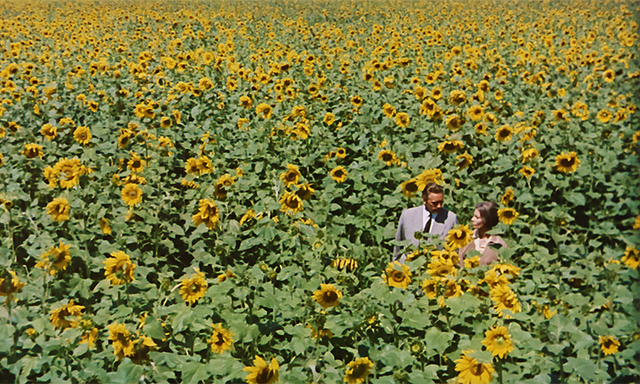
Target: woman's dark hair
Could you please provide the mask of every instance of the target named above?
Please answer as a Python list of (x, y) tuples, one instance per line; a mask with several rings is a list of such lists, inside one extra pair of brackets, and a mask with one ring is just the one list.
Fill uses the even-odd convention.
[(498, 224), (498, 205), (494, 202), (490, 201), (486, 201), (480, 203), (476, 205), (476, 209), (478, 210), (483, 221), (484, 226), (488, 229), (492, 228)]

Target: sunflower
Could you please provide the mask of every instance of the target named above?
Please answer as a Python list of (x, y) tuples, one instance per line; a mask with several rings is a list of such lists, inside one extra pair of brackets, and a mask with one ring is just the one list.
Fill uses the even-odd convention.
[(447, 245), (452, 249), (456, 249), (464, 247), (472, 241), (473, 231), (469, 229), (467, 225), (458, 225), (449, 231), (446, 237)]
[(454, 90), (450, 92), (449, 100), (451, 104), (455, 105), (459, 105), (467, 101), (466, 93), (464, 91), (458, 90)]
[(387, 267), (383, 276), (385, 283), (392, 287), (407, 289), (411, 281), (412, 274), (409, 268), (406, 264), (401, 264), (397, 261), (392, 262), (394, 263), (389, 263)]
[(331, 126), (335, 121), (335, 116), (333, 113), (329, 112), (327, 112), (324, 117), (323, 120), (324, 123), (328, 125), (326, 126)]
[(464, 119), (463, 119), (456, 115), (452, 115), (448, 117), (447, 117), (445, 121), (446, 125), (448, 129), (454, 132), (459, 130), (465, 122)]
[(350, 99), (351, 104), (357, 108), (361, 107), (363, 104), (363, 100), (360, 96), (356, 95), (354, 97), (353, 95)]
[(88, 344), (88, 348), (91, 349), (94, 347), (97, 340), (98, 335), (99, 331), (98, 328), (93, 327), (91, 330), (87, 330), (83, 333), (79, 342), (79, 344), (86, 343)]
[(14, 271), (6, 270), (3, 272), (4, 277), (0, 278), (0, 296), (7, 296), (6, 303), (10, 302), (14, 300), (13, 294), (21, 290), (26, 284), (21, 282)]
[(465, 154), (457, 155), (456, 157), (458, 169), (460, 171), (465, 169), (469, 167), (473, 162), (473, 157), (467, 152), (463, 153)]
[(420, 191), (417, 180), (415, 179), (411, 179), (402, 183), (400, 186), (403, 195), (408, 199), (414, 196)]
[(621, 261), (625, 263), (626, 266), (633, 269), (637, 269), (640, 263), (639, 260), (639, 254), (640, 252), (633, 246), (627, 246), (624, 255), (621, 260)]
[(385, 103), (382, 108), (383, 113), (386, 117), (390, 119), (393, 118), (396, 113), (396, 109), (391, 104), (387, 103)]
[[(51, 313), (50, 320), (53, 326), (58, 329), (60, 328), (65, 329), (72, 328), (76, 328), (79, 323), (78, 319), (83, 316), (82, 310), (86, 307), (78, 305), (74, 305), (73, 300), (70, 300), (69, 303), (62, 306), (50, 312)], [(68, 319), (69, 316), (72, 319)]]
[(38, 157), (42, 159), (44, 155), (42, 151), (43, 146), (33, 143), (25, 143), (24, 146), (24, 150), (20, 153), (22, 154), (28, 159)]
[(498, 129), (495, 135), (495, 139), (500, 142), (503, 142), (511, 140), (513, 132), (513, 128), (508, 125), (504, 125), (499, 128)]
[(578, 166), (580, 165), (580, 161), (577, 156), (576, 152), (573, 151), (568, 154), (564, 152), (557, 156), (555, 160), (555, 166), (558, 171), (565, 173), (572, 173), (576, 171)]
[(46, 124), (45, 124), (41, 127), (40, 132), (47, 140), (51, 140), (55, 138), (57, 135), (57, 128), (48, 123)]
[(70, 211), (70, 207), (67, 200), (64, 198), (58, 197), (60, 198), (56, 198), (46, 206), (47, 210), (47, 214), (51, 215), (54, 220), (58, 222), (69, 220)]
[(413, 93), (415, 98), (419, 101), (425, 98), (426, 96), (427, 90), (423, 87), (419, 85), (416, 85)]
[(345, 372), (345, 376), (344, 381), (349, 384), (359, 384), (364, 383), (372, 368), (374, 367), (374, 363), (370, 361), (368, 357), (362, 358), (356, 358), (355, 360), (348, 363), (348, 367)]
[(84, 145), (88, 144), (91, 140), (92, 136), (91, 132), (89, 128), (85, 126), (79, 126), (74, 130), (73, 134), (74, 140), (80, 144)]
[(603, 109), (599, 111), (596, 116), (598, 120), (602, 123), (607, 123), (612, 119), (613, 115), (609, 110)]
[(480, 122), (474, 126), (475, 132), (479, 135), (487, 135), (487, 127), (484, 123)]
[(256, 113), (260, 116), (265, 119), (270, 119), (270, 118), (272, 114), (272, 109), (270, 105), (265, 103), (261, 103), (256, 106)]
[(335, 156), (336, 158), (343, 159), (346, 157), (346, 149), (341, 147), (340, 147), (336, 149)]
[(216, 205), (213, 201), (206, 199), (200, 199), (199, 204), (199, 208), (198, 212), (192, 216), (192, 220), (196, 227), (203, 223), (210, 229), (216, 228), (220, 218), (218, 209)]
[(338, 183), (340, 183), (344, 182), (347, 178), (347, 173), (344, 167), (340, 166), (335, 167), (330, 173), (332, 179)]
[(404, 112), (399, 112), (395, 117), (395, 122), (399, 127), (404, 128), (408, 127), (409, 123), (410, 123), (410, 119), (408, 114)]
[(251, 108), (253, 104), (253, 99), (249, 96), (244, 95), (239, 98), (239, 105), (244, 108), (247, 109)]
[(338, 306), (340, 304), (339, 300), (343, 297), (342, 293), (335, 288), (333, 284), (321, 284), (321, 288), (313, 292), (312, 298), (325, 309), (332, 307)]
[(109, 221), (105, 218), (104, 217), (99, 219), (99, 225), (103, 233), (108, 235), (112, 233), (111, 228)]
[(72, 159), (63, 158), (58, 161), (54, 166), (52, 170), (53, 174), (59, 181), (60, 187), (64, 188), (69, 189), (77, 185), (79, 181), (80, 176), (86, 173), (85, 167), (81, 164), (79, 159), (76, 158)]
[(279, 378), (279, 364), (275, 358), (272, 358), (269, 365), (260, 357), (256, 355), (252, 366), (243, 368), (248, 374), (245, 379), (250, 384), (273, 384), (277, 382)]
[(521, 154), (522, 160), (523, 163), (527, 162), (539, 156), (539, 153), (537, 149), (533, 147), (530, 148), (522, 150)]
[(130, 206), (133, 206), (140, 203), (142, 200), (142, 191), (137, 184), (128, 183), (122, 188), (121, 194), (123, 201)]
[(495, 371), (491, 363), (479, 363), (475, 358), (468, 356), (474, 352), (473, 350), (464, 350), (461, 358), (455, 361), (456, 363), (455, 370), (459, 371), (458, 378), (458, 382), (461, 384), (487, 384), (490, 382)]
[(501, 198), (501, 203), (504, 205), (508, 205), (514, 198), (514, 192), (512, 188), (510, 187), (508, 187), (505, 192)]
[(479, 121), (483, 119), (484, 115), (484, 109), (479, 105), (473, 105), (467, 109), (466, 113), (472, 121)]
[(442, 171), (438, 168), (430, 168), (424, 170), (421, 174), (416, 177), (417, 185), (419, 190), (423, 190), (429, 182), (434, 182), (439, 185), (442, 178)]
[(280, 210), (288, 215), (292, 215), (299, 212), (303, 211), (303, 203), (300, 197), (296, 194), (289, 191), (286, 191), (283, 195), (280, 200), (281, 208)]
[(605, 81), (606, 82), (611, 83), (615, 81), (615, 73), (613, 70), (609, 69), (603, 72), (603, 77)]
[(301, 199), (306, 200), (308, 201), (315, 192), (315, 190), (312, 186), (312, 185), (308, 183), (303, 184), (295, 186), (299, 189), (296, 191), (296, 195), (300, 197)]
[(438, 280), (434, 279), (428, 279), (424, 281), (423, 280), (422, 286), (425, 296), (431, 299), (435, 299), (437, 297), (438, 293), (439, 284)]
[(138, 155), (134, 152), (130, 152), (130, 158), (128, 162), (127, 163), (127, 168), (131, 171), (137, 173), (141, 173), (146, 165), (146, 161), (144, 160)]
[(451, 154), (462, 149), (464, 147), (464, 143), (462, 141), (454, 140), (448, 140), (443, 142), (438, 145), (438, 149), (440, 152), (444, 152), (446, 154)]
[(378, 154), (377, 158), (383, 161), (388, 166), (392, 165), (393, 164), (397, 164), (398, 160), (394, 152), (393, 152), (389, 150), (381, 150)]
[(39, 268), (48, 269), (50, 274), (55, 275), (59, 271), (66, 270), (67, 265), (71, 260), (71, 256), (69, 250), (71, 246), (63, 243), (61, 240), (58, 247), (49, 247), (51, 248), (40, 256), (41, 261), (37, 262), (35, 266)]
[(135, 342), (131, 337), (130, 332), (126, 328), (125, 324), (118, 323), (114, 323), (108, 326), (109, 332), (109, 337), (108, 339), (112, 341), (112, 345), (114, 349), (114, 355), (116, 355), (118, 360), (122, 359), (124, 357), (129, 357), (134, 354)]
[(212, 324), (213, 332), (211, 337), (209, 340), (210, 345), (213, 352), (220, 354), (226, 350), (229, 350), (233, 342), (233, 338), (234, 334), (223, 328), (220, 323), (216, 324)]
[(508, 208), (502, 208), (498, 210), (498, 217), (501, 222), (505, 224), (510, 225), (516, 220), (519, 215), (519, 214), (515, 209), (506, 207)]
[(501, 358), (503, 358), (514, 349), (510, 336), (508, 332), (507, 327), (503, 326), (495, 326), (485, 332), (485, 337), (482, 342), (483, 345), (486, 346), (488, 351), (492, 352), (493, 356), (498, 356)]
[(498, 314), (498, 316), (503, 316), (502, 311), (506, 309), (511, 311), (513, 313), (517, 313), (521, 311), (521, 307), (515, 294), (507, 284), (498, 284), (491, 289), (491, 298), (495, 303), (494, 308)]
[(620, 343), (615, 337), (611, 336), (599, 336), (599, 341), (601, 348), (601, 349), (604, 354), (605, 355), (609, 355), (613, 354), (617, 352), (620, 345)]
[(451, 276), (456, 277), (458, 272), (453, 260), (450, 258), (432, 257), (428, 265), (427, 273), (433, 278), (444, 278), (447, 276)]
[(529, 166), (524, 165), (519, 171), (525, 178), (530, 179), (535, 173), (535, 169)]
[(288, 164), (287, 165), (287, 171), (281, 174), (280, 176), (280, 180), (282, 180), (285, 185), (285, 187), (288, 187), (293, 184), (297, 184), (301, 175), (299, 169), (296, 165)]
[(119, 251), (110, 253), (111, 257), (103, 261), (105, 271), (104, 273), (107, 279), (111, 281), (111, 285), (120, 285), (131, 282), (133, 279), (133, 274), (136, 266), (130, 259), (129, 255), (128, 255), (122, 251)]
[(190, 305), (194, 304), (198, 300), (203, 297), (207, 290), (207, 284), (204, 273), (196, 269), (196, 274), (190, 278), (185, 278), (181, 281), (180, 292), (183, 299)]

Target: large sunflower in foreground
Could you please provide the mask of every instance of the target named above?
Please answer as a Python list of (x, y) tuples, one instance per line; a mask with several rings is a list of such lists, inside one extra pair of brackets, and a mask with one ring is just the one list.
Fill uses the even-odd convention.
[(340, 304), (339, 300), (343, 297), (342, 293), (335, 288), (333, 284), (321, 284), (321, 289), (313, 292), (312, 298), (325, 309), (336, 306)]
[(384, 281), (391, 287), (396, 287), (404, 289), (407, 289), (411, 281), (411, 276), (412, 274), (409, 267), (405, 264), (401, 264), (397, 261), (392, 262), (394, 263), (389, 263), (387, 267), (383, 276)]
[(459, 372), (458, 377), (458, 382), (462, 384), (488, 384), (491, 380), (493, 375), (494, 369), (492, 365), (488, 363), (479, 363), (476, 359), (469, 356), (467, 356), (475, 351), (466, 349), (460, 359), (456, 360), (455, 370)]
[(225, 351), (225, 350), (229, 350), (233, 342), (232, 336), (234, 336), (234, 334), (223, 328), (221, 324), (212, 324), (213, 329), (213, 333), (209, 341), (213, 352), (219, 354)]
[(454, 229), (449, 230), (446, 240), (451, 249), (461, 248), (465, 246), (470, 243), (473, 239), (473, 230), (469, 229), (467, 225), (457, 225)]
[(347, 178), (347, 173), (344, 167), (341, 166), (338, 166), (334, 169), (329, 173), (335, 182), (340, 183), (344, 182)]
[(556, 157), (555, 161), (555, 165), (556, 169), (560, 172), (567, 173), (572, 173), (576, 171), (578, 166), (580, 165), (580, 161), (577, 156), (576, 152), (573, 151), (568, 153), (562, 153)]
[(357, 358), (349, 363), (348, 362), (348, 367), (345, 372), (345, 376), (344, 381), (349, 384), (359, 384), (365, 382), (366, 379), (374, 365), (372, 361), (371, 362), (367, 356), (363, 358)]
[(494, 326), (494, 327), (490, 329), (485, 332), (485, 338), (482, 342), (483, 345), (486, 346), (488, 351), (492, 352), (493, 356), (498, 356), (501, 358), (503, 358), (514, 349), (510, 336), (508, 332), (507, 327), (503, 326), (498, 327)]
[(80, 317), (83, 315), (82, 310), (86, 307), (79, 305), (74, 305), (73, 300), (70, 300), (69, 303), (62, 306), (61, 307), (51, 311), (50, 321), (55, 328), (60, 328), (64, 329), (71, 328), (75, 328), (78, 326)]
[(134, 206), (142, 201), (142, 191), (137, 184), (127, 183), (121, 191), (121, 195), (124, 202), (130, 206)]
[(111, 257), (102, 262), (105, 264), (105, 277), (110, 280), (112, 285), (120, 285), (133, 281), (133, 274), (136, 266), (130, 259), (129, 255), (121, 251), (111, 252)]
[(250, 384), (272, 384), (277, 382), (279, 378), (279, 364), (275, 358), (272, 358), (269, 366), (260, 356), (256, 356), (253, 362), (253, 366), (243, 368), (248, 374), (245, 379)]
[(203, 297), (206, 292), (207, 288), (207, 284), (204, 273), (196, 269), (196, 274), (189, 278), (184, 278), (181, 283), (180, 292), (183, 299), (189, 304), (193, 304), (199, 299)]

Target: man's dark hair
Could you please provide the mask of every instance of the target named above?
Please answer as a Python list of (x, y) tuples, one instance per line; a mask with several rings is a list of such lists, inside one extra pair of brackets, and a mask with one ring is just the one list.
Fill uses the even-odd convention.
[(434, 182), (430, 182), (428, 183), (427, 183), (422, 193), (422, 198), (427, 201), (429, 194), (442, 194), (444, 190), (443, 189), (442, 187)]
[(486, 201), (480, 203), (476, 205), (476, 209), (478, 210), (483, 221), (484, 228), (490, 229), (498, 224), (499, 219), (498, 218), (498, 205), (494, 202), (490, 201)]

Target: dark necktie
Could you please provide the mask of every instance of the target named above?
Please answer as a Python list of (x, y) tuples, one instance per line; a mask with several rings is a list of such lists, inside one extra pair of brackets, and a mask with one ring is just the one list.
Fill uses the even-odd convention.
[(432, 219), (431, 215), (430, 215), (428, 220), (423, 231), (425, 233), (429, 233), (431, 226)]

